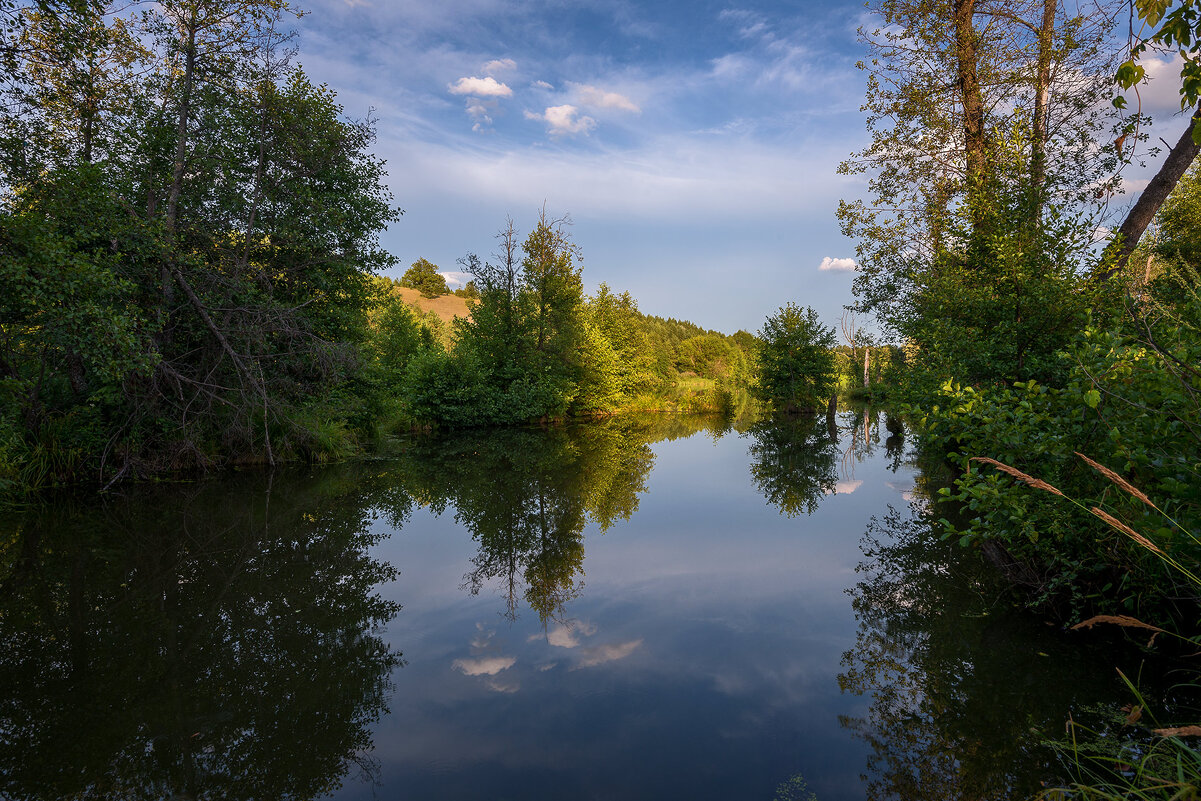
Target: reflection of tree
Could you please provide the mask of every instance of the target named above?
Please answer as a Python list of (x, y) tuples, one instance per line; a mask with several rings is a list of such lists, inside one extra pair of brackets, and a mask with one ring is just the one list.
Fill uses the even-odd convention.
[(336, 788), (351, 767), (370, 768), (368, 724), (384, 711), (391, 670), (401, 662), (374, 632), (398, 610), (374, 594), (374, 586), (393, 577), (394, 569), (365, 555), (377, 538), (369, 532), (369, 498), (333, 471), (318, 483), (291, 481), (286, 491), (273, 490), (266, 476), (181, 490), (137, 488), (135, 497), (92, 501), (84, 509), (67, 500), (5, 522), (0, 552), (0, 798), (316, 798)]
[(854, 590), (854, 606), (859, 623), (856, 648), (843, 656), (842, 690), (872, 697), (867, 718), (844, 718), (842, 723), (871, 745), (867, 796), (874, 799), (999, 799), (1031, 797), (1043, 780), (1054, 780), (1061, 771), (1044, 737), (1056, 738), (1070, 711), (1092, 698), (1113, 696), (1113, 675), (1103, 663), (1091, 662), (1087, 650), (1050, 633), (1045, 627), (998, 604), (994, 579), (969, 551), (940, 541), (928, 518), (891, 511), (883, 520), (873, 521), (864, 542), (869, 561), (858, 568), (865, 577)]
[(749, 451), (751, 457), (750, 472), (755, 485), (768, 501), (790, 517), (814, 512), (821, 498), (835, 490), (838, 480), (836, 465), (837, 449), (823, 418), (802, 415), (765, 418), (751, 427), (748, 433), (752, 441)]
[(714, 421), (704, 417), (659, 415), (660, 420), (612, 420), (549, 430), (504, 430), (484, 434), (476, 432), (415, 439), (401, 461), (401, 469), (416, 498), (440, 512), (452, 505), (457, 521), (469, 530), (480, 547), (464, 583), (474, 594), (489, 582), (500, 579), (507, 602), (507, 616), (515, 618), (521, 596), (543, 621), (562, 618), (565, 604), (580, 593), (584, 554), (583, 531), (589, 519), (604, 529), (635, 512), (653, 461), (649, 443), (694, 433)]
[(890, 412), (886, 414), (885, 427), (889, 434), (885, 441), (886, 454), (889, 460), (889, 471), (896, 473), (906, 457), (905, 440), (905, 428), (902, 419), (894, 413)]

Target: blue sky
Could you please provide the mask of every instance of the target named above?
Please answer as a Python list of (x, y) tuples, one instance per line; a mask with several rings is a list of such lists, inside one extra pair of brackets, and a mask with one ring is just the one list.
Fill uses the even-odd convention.
[(571, 215), (589, 292), (603, 281), (616, 290), (630, 290), (644, 312), (687, 319), (722, 331), (757, 330), (766, 316), (788, 300), (814, 306), (831, 325), (850, 298), (851, 272), (819, 269), (824, 259), (846, 268), (854, 246), (839, 234), (833, 213), (839, 198), (859, 194), (858, 184), (835, 174), (837, 163), (866, 140), (862, 116), (863, 77), (853, 66), (860, 53), (854, 37), (863, 9), (859, 2), (787, 3), (632, 2), (601, 0), (567, 3), (524, 0), (311, 0), (299, 25), (299, 61), (313, 78), (335, 89), (349, 116), (361, 117), (372, 107), (378, 120), (377, 154), (387, 160), (392, 190), (405, 214), (382, 239), (404, 266), (423, 256), (450, 272), (467, 251), (486, 257), (495, 250), (494, 236), (509, 214), (524, 235), (545, 203), (549, 216)]
[[(787, 301), (813, 306), (833, 326), (851, 297), (854, 244), (840, 235), (834, 214), (838, 199), (861, 195), (862, 180), (836, 175), (837, 164), (868, 141), (861, 111), (866, 77), (854, 64), (863, 54), (855, 29), (870, 22), (860, 2), (744, 2), (589, 0), (311, 0), (299, 25), (299, 60), (310, 76), (336, 90), (348, 116), (363, 117), (371, 108), (378, 121), (377, 155), (386, 159), (396, 203), (407, 212), (382, 238), (404, 267), (423, 256), (450, 273), (468, 251), (486, 258), (495, 250), (494, 236), (510, 215), (524, 236), (544, 206), (552, 218), (570, 214), (589, 292), (601, 282), (632, 293), (644, 312), (686, 319), (727, 332), (759, 329), (765, 317)], [(1177, 110), (1175, 68), (1166, 64), (1148, 71), (1168, 76), (1143, 92), (1144, 109), (1160, 115)], [(1184, 123), (1178, 118), (1153, 133), (1174, 142)], [(1146, 170), (1127, 170), (1129, 189), (1145, 186)]]

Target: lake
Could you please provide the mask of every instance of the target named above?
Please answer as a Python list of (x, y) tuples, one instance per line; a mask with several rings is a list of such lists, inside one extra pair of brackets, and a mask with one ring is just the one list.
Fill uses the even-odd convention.
[(881, 413), (849, 408), (836, 416), (771, 423), (662, 415), (556, 428), (405, 438), (389, 457), (343, 465), (233, 474), (197, 483), (127, 486), (106, 495), (56, 494), (2, 520), (0, 543), (0, 797), (16, 799), (102, 798), (707, 799), (981, 799), (1021, 797), (1069, 776), (1049, 741), (1062, 738), (1066, 719), (1112, 721), (1127, 699), (1114, 667), (1138, 671), (1137, 654), (1065, 632), (1058, 622), (1010, 608), (993, 572), (970, 552), (942, 542), (925, 506), (934, 484), (916, 465), (901, 424)]

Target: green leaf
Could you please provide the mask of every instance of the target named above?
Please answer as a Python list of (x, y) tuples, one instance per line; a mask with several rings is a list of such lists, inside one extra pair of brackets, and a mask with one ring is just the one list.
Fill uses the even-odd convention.
[(1096, 409), (1100, 401), (1100, 392), (1095, 389), (1085, 393), (1084, 398), (1085, 404), (1091, 408)]

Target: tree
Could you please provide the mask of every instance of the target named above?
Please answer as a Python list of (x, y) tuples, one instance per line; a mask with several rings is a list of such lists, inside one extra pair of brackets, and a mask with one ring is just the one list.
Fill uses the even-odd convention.
[(103, 2), (42, 3), (4, 33), (18, 37), (0, 108), (0, 183), (10, 190), (0, 200), (0, 259), (5, 267), (5, 314), (0, 323), (0, 360), (10, 394), (20, 398), (23, 436), (31, 443), (68, 432), (62, 447), (100, 463), (114, 453), (128, 465), (149, 457), (159, 464), (206, 464), (215, 454), (248, 456), (307, 450), (314, 416), (297, 413), (325, 402), (360, 366), (357, 346), (364, 338), (373, 291), (370, 276), (393, 261), (378, 243), (379, 230), (399, 215), (383, 182), (382, 162), (367, 153), (374, 136), (372, 121), (346, 121), (331, 92), (288, 65), (287, 32), (278, 28), (290, 9), (278, 0), (169, 0), (121, 17)]
[(799, 411), (810, 412), (824, 405), (836, 386), (837, 376), (833, 351), (836, 341), (833, 329), (822, 324), (815, 310), (809, 307), (803, 309), (789, 303), (767, 319), (758, 335), (761, 342), (757, 355), (758, 365), (759, 395), (777, 410), (785, 412)]
[[(1000, 3), (989, 0), (881, 0), (870, 5), (881, 23), (879, 29), (859, 31), (872, 56), (859, 65), (869, 72), (866, 105), (871, 144), (840, 166), (842, 173), (867, 175), (870, 200), (840, 203), (838, 214), (844, 233), (858, 240), (857, 310), (874, 312), (888, 333), (915, 340), (912, 327), (928, 285), (954, 275), (971, 276), (997, 263), (999, 249), (1025, 254), (1053, 228), (1056, 239), (1067, 244), (1056, 251), (1076, 265), (1091, 257), (1092, 235), (1109, 194), (1117, 190), (1115, 147), (1102, 144), (1114, 120), (1100, 110), (1111, 89), (1112, 64), (1106, 46), (1115, 8), (1102, 6), (1100, 14), (1067, 16), (1048, 0)], [(988, 279), (997, 292), (1010, 294), (1026, 276), (1045, 268), (1039, 261), (1011, 262), (1008, 274)]]
[(1183, 176), (1157, 213), (1158, 234), (1155, 249), (1156, 254), (1186, 264), (1194, 270), (1201, 270), (1201, 239), (1197, 236), (1201, 229), (1201, 164), (1194, 163), (1193, 167)]
[(424, 258), (418, 258), (403, 275), (399, 282), (399, 286), (419, 290), (425, 298), (431, 298), (451, 293), (445, 279), (438, 271), (438, 267)]

